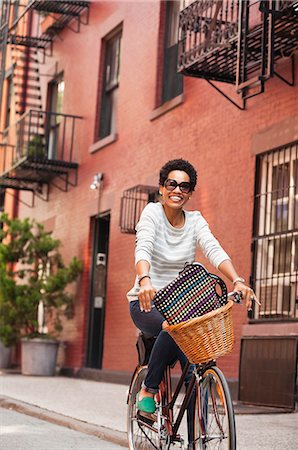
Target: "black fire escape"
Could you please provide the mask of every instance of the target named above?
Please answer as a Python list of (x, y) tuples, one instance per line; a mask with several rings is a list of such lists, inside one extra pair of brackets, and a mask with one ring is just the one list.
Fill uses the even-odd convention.
[(19, 118), (9, 129), (5, 129), (0, 139), (0, 189), (27, 190), (33, 193), (31, 206), (33, 206), (35, 194), (44, 200), (48, 199), (50, 184), (64, 191), (68, 190), (69, 185), (76, 185), (78, 165), (75, 153), (75, 139), (76, 123), (81, 117), (76, 115), (64, 114), (53, 111), (42, 111), (40, 68), (46, 57), (52, 55), (54, 41), (63, 29), (67, 28), (79, 33), (81, 24), (88, 24), (90, 1), (60, 0), (49, 1), (31, 0), (27, 2), (19, 2), (3, 1), (2, 6), (0, 43), (1, 47), (1, 80), (0, 91), (2, 95), (5, 78), (5, 68), (6, 50), (10, 48), (13, 65), (12, 75), (14, 91), (15, 111)]
[[(245, 109), (245, 100), (263, 92), (266, 80), (276, 75), (290, 86), (294, 86), (294, 60), (298, 45), (298, 1), (280, 0), (259, 1), (253, 0), (199, 0), (191, 2), (180, 12), (179, 27), (179, 42), (178, 71), (184, 75), (206, 79), (210, 84), (240, 109)], [(222, 91), (214, 81), (235, 84), (237, 93), (241, 95), (242, 105), (235, 102)], [(276, 61), (282, 58), (287, 58), (290, 64), (291, 72), (291, 78), (287, 79), (276, 72)]]

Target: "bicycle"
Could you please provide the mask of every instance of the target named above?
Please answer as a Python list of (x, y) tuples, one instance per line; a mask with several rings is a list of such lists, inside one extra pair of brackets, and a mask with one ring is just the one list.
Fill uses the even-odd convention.
[[(203, 450), (215, 449), (228, 450), (236, 450), (236, 432), (233, 406), (227, 382), (222, 372), (216, 365), (215, 360), (193, 365), (192, 375), (180, 406), (177, 401), (189, 369), (190, 363), (185, 366), (176, 388), (172, 393), (171, 367), (167, 367), (158, 393), (155, 398), (156, 402), (156, 410), (154, 414), (149, 414), (138, 411), (136, 407), (136, 396), (147, 373), (147, 365), (150, 349), (149, 347), (143, 360), (139, 350), (139, 362), (132, 377), (127, 400), (128, 408), (127, 425), (129, 450), (147, 450), (151, 449), (166, 450), (178, 445), (180, 449), (184, 449), (184, 438), (178, 433), (185, 411), (189, 408), (190, 423), (188, 425), (188, 450), (198, 449)], [(234, 299), (234, 303), (240, 303), (241, 296), (237, 293), (231, 293), (227, 296)], [(145, 346), (146, 338), (141, 335)], [(151, 338), (150, 347), (153, 343)]]

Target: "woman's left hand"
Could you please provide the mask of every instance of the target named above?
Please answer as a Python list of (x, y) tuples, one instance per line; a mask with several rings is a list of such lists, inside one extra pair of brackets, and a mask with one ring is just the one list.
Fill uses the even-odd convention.
[(260, 307), (261, 305), (254, 292), (250, 287), (239, 281), (237, 282), (236, 282), (234, 286), (234, 290), (242, 293), (242, 298), (246, 303), (247, 310), (250, 311), (252, 310), (252, 304), (254, 300)]

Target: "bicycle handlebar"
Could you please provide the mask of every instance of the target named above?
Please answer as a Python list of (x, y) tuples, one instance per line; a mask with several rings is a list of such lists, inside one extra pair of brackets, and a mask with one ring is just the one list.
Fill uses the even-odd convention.
[(233, 302), (234, 300), (234, 303), (240, 304), (242, 303), (241, 298), (242, 300), (242, 293), (240, 292), (234, 291), (229, 293), (228, 294), (228, 298), (232, 300)]

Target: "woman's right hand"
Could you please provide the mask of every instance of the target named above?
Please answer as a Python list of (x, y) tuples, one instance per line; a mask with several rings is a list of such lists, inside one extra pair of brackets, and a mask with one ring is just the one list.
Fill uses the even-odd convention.
[(139, 293), (138, 294), (139, 302), (140, 306), (140, 310), (146, 312), (150, 312), (151, 310), (151, 301), (152, 301), (157, 290), (152, 286), (150, 279), (142, 280)]

